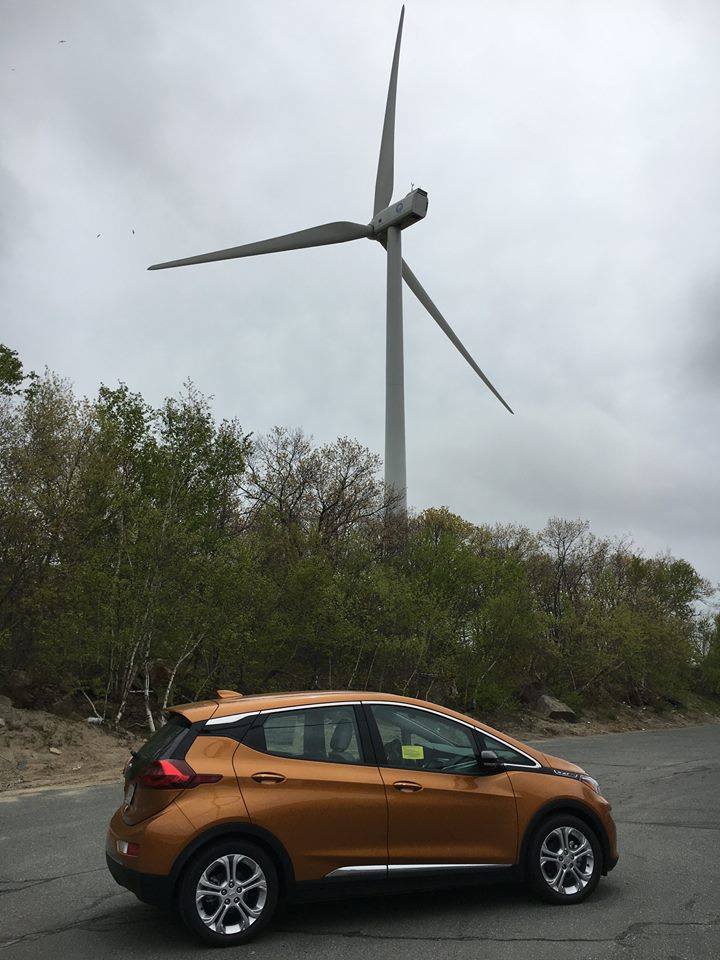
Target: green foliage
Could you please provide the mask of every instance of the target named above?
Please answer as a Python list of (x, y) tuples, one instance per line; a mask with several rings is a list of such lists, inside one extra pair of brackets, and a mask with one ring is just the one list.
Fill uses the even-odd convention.
[(10, 397), (18, 395), (21, 391), (21, 385), (25, 377), (22, 363), (19, 358), (17, 352), (0, 343), (0, 396)]
[(599, 699), (649, 704), (682, 695), (692, 685), (720, 694), (720, 627), (698, 615), (698, 603), (712, 591), (688, 563), (668, 557), (644, 558), (626, 544), (595, 538), (585, 522), (551, 519), (540, 535), (518, 526), (477, 527), (443, 508), (430, 509), (399, 524), (387, 521), (379, 458), (347, 437), (319, 448), (300, 432), (277, 430), (253, 440), (235, 421), (216, 423), (206, 399), (191, 385), (155, 410), (126, 386), (102, 387), (93, 401), (79, 401), (66, 382), (48, 372), (22, 392), (22, 365), (7, 349), (0, 360), (0, 539), (0, 675), (9, 691), (46, 704), (63, 695), (88, 696), (107, 718), (156, 723), (165, 705), (210, 694), (218, 685), (248, 691), (329, 687), (376, 688), (436, 699), (473, 712), (501, 711), (544, 690), (564, 696), (576, 707)]
[(700, 644), (698, 669), (699, 685), (701, 689), (715, 696), (720, 696), (720, 613), (712, 619), (708, 618), (702, 622), (700, 630), (701, 640)]

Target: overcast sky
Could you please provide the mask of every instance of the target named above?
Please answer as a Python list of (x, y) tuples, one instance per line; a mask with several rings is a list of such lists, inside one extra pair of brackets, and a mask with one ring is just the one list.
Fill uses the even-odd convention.
[[(495, 0), (408, 0), (399, 75), (395, 196), (421, 184), (430, 194), (428, 217), (403, 233), (404, 256), (468, 348), (517, 413), (513, 418), (494, 399), (412, 296), (405, 296), (406, 396), (409, 501), (415, 508), (444, 504), (475, 522), (518, 521), (538, 529), (549, 515), (588, 518), (597, 534), (629, 534), (650, 554), (669, 549), (720, 581), (720, 4), (715, 0)], [(207, 1), (0, 0), (0, 336), (35, 370), (47, 366), (71, 378), (81, 394), (122, 379), (155, 404), (189, 378), (213, 397), (218, 416), (237, 415), (246, 430), (299, 425), (323, 442), (345, 433), (383, 453), (385, 263), (380, 246), (364, 242), (148, 274), (147, 264), (251, 241), (337, 219), (369, 221), (391, 56), (400, 4), (385, 0)]]

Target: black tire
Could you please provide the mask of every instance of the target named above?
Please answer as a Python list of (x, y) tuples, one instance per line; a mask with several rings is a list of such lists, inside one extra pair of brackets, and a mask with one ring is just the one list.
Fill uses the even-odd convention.
[[(582, 820), (570, 814), (555, 814), (543, 821), (534, 832), (528, 847), (527, 860), (527, 875), (534, 892), (545, 901), (556, 904), (571, 904), (580, 902), (587, 898), (597, 887), (603, 868), (603, 855), (601, 845), (594, 831)], [(580, 837), (587, 841), (586, 848), (580, 844)]]
[[(210, 844), (195, 855), (184, 871), (179, 888), (177, 904), (181, 917), (190, 930), (207, 943), (220, 947), (236, 946), (252, 940), (268, 925), (275, 911), (278, 901), (279, 885), (276, 867), (271, 857), (258, 846), (240, 839), (227, 838)], [(196, 896), (202, 879), (202, 888), (208, 892), (198, 900)], [(220, 919), (213, 923), (208, 918), (219, 915)], [(246, 891), (243, 886), (247, 880), (251, 881)]]

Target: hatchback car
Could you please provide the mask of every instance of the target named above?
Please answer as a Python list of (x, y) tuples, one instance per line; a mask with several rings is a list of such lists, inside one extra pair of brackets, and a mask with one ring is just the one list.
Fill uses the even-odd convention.
[(576, 765), (537, 750), (453, 710), (403, 696), (342, 691), (243, 696), (219, 690), (217, 699), (172, 708), (169, 722), (155, 733), (126, 765), (124, 802), (113, 816), (107, 836), (107, 864), (114, 878), (144, 901), (177, 908), (188, 926), (207, 942), (223, 946), (247, 941), (267, 926), (280, 899), (394, 890), (404, 883), (438, 884), (481, 876), (526, 879), (543, 898), (557, 904), (574, 904), (586, 898), (617, 861), (616, 832), (609, 805), (595, 780)]

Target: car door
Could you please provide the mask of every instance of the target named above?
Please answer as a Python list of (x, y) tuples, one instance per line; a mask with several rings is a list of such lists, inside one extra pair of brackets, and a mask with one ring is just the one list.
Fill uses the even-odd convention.
[(517, 816), (515, 799), (509, 777), (503, 770), (488, 772), (478, 763), (478, 742), (471, 727), (442, 714), (399, 703), (366, 703), (366, 709), (388, 801), (388, 851), (390, 867), (401, 865), (513, 864), (517, 851)]
[(387, 805), (384, 784), (364, 730), (364, 718), (353, 704), (341, 703), (279, 709), (261, 713), (235, 753), (233, 761), (243, 797), (253, 824), (270, 831), (285, 847), (293, 863), (296, 881), (317, 880), (343, 868), (363, 866), (376, 867), (378, 874), (385, 874), (387, 861)]

